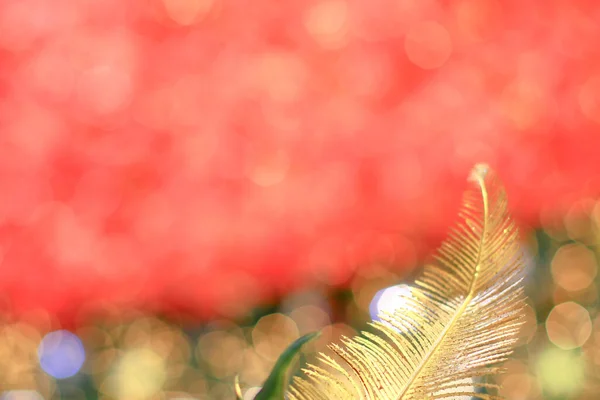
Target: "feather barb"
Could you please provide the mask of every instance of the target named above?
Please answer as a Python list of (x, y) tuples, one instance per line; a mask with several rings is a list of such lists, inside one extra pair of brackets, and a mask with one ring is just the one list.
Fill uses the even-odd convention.
[(345, 346), (330, 346), (331, 351), (338, 357), (339, 362), (328, 356), (323, 357), (324, 367), (309, 367), (309, 379), (297, 378), (289, 394), (292, 400), (338, 399), (395, 400), (410, 400), (437, 399), (466, 396), (484, 399), (500, 398), (493, 394), (496, 384), (481, 381), (483, 377), (498, 374), (497, 364), (505, 360), (517, 343), (525, 302), (522, 284), (524, 269), (517, 229), (508, 212), (505, 192), (492, 171), (486, 165), (477, 165), (470, 175), (471, 188), (465, 193), (458, 226), (452, 230), (436, 254), (436, 264), (426, 266), (408, 294), (401, 295), (404, 306), (391, 315), (381, 315), (381, 321), (371, 324), (379, 334), (365, 333), (360, 337), (344, 340)]

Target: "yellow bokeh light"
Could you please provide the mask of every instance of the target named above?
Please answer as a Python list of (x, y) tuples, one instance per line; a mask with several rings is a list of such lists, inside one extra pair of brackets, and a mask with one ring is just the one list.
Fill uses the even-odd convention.
[(301, 307), (294, 310), (290, 313), (290, 317), (296, 322), (300, 334), (305, 334), (311, 332), (320, 330), (331, 322), (329, 316), (322, 308), (312, 305), (309, 305)]
[(556, 306), (550, 313), (546, 322), (546, 328), (550, 341), (562, 349), (573, 349), (583, 346), (590, 336), (592, 331), (592, 322), (588, 311), (580, 305), (574, 302), (567, 302)]
[(255, 349), (248, 349), (244, 352), (243, 359), (243, 369), (241, 370), (240, 379), (243, 383), (253, 385), (259, 385), (263, 384), (275, 362), (266, 359), (258, 354)]
[(166, 368), (164, 359), (153, 351), (147, 348), (138, 348), (127, 352), (122, 356), (108, 380), (105, 381), (101, 388), (105, 393), (120, 399), (143, 399), (148, 398), (160, 392), (166, 380)]
[(50, 398), (56, 389), (54, 381), (50, 376), (41, 371), (38, 358), (37, 349), (42, 338), (41, 333), (31, 325), (24, 323), (10, 324), (0, 325), (0, 389), (34, 389), (38, 391), (45, 397)]
[(597, 274), (597, 261), (593, 252), (585, 246), (581, 244), (567, 244), (558, 249), (552, 261), (551, 266), (552, 276), (557, 284), (566, 290), (571, 291), (577, 291), (582, 290), (589, 286), (593, 281)]
[(269, 360), (276, 360), (279, 356), (293, 341), (299, 337), (299, 332), (296, 324), (293, 319), (282, 314), (271, 314), (260, 319), (252, 332), (252, 340), (257, 353)]
[(593, 323), (592, 334), (590, 338), (583, 348), (584, 355), (590, 366), (590, 375), (596, 379), (600, 379), (600, 315), (595, 318)]
[(242, 366), (244, 351), (248, 345), (242, 337), (233, 333), (224, 331), (213, 331), (203, 336), (199, 341), (196, 350), (197, 358), (202, 359), (208, 363), (214, 376), (224, 378), (238, 373)]
[(538, 377), (543, 388), (547, 393), (553, 396), (564, 398), (569, 396), (580, 390), (585, 378), (585, 362), (582, 357), (572, 352), (551, 348), (543, 352), (539, 358), (537, 364)]

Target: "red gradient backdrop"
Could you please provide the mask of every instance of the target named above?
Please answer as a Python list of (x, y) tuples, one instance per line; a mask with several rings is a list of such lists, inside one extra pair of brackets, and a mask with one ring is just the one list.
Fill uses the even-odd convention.
[(482, 160), (494, 166), (505, 181), (517, 218), (530, 225), (539, 224), (539, 216), (563, 212), (600, 192), (600, 5), (597, 1), (389, 0), (242, 1), (234, 0), (154, 0), (138, 1), (4, 0), (0, 7), (0, 292), (7, 310), (18, 313), (42, 308), (67, 320), (81, 310), (111, 305), (167, 311), (186, 310), (202, 317), (237, 314), (269, 297), (303, 284), (342, 284), (357, 266), (377, 259), (407, 267), (437, 243), (453, 220), (469, 168)]

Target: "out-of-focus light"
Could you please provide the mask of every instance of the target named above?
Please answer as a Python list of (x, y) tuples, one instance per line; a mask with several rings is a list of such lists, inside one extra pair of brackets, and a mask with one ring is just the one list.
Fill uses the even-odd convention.
[(241, 381), (251, 385), (259, 385), (264, 383), (273, 367), (274, 363), (269, 361), (262, 357), (253, 348), (249, 348), (244, 351), (243, 358), (243, 367), (240, 374)]
[(412, 297), (410, 286), (402, 284), (400, 285), (392, 286), (381, 290), (376, 293), (370, 305), (369, 309), (372, 320), (382, 320), (379, 316), (385, 313), (393, 314), (397, 310), (405, 308), (411, 308), (408, 304), (408, 299)]
[(507, 372), (498, 376), (498, 382), (501, 386), (498, 394), (507, 399), (516, 400), (522, 400), (538, 398), (541, 390), (537, 381), (534, 376), (530, 373), (529, 366), (521, 360), (516, 359), (512, 359), (504, 363), (503, 367)]
[(82, 366), (85, 360), (85, 351), (81, 340), (74, 334), (65, 330), (59, 330), (47, 334), (42, 340), (38, 348), (38, 356), (41, 367), (48, 374), (57, 379), (63, 379), (71, 377), (78, 373)]
[(297, 324), (300, 334), (302, 334), (319, 330), (326, 326), (330, 323), (329, 315), (321, 308), (311, 305), (300, 307), (292, 311), (289, 315)]
[[(100, 65), (92, 68), (81, 74), (77, 86), (77, 95), (80, 102), (87, 110), (97, 116), (108, 115), (121, 110), (129, 104), (132, 95), (133, 89), (132, 79), (126, 70), (117, 66)], [(111, 87), (107, 91), (107, 86)], [(107, 85), (108, 81), (112, 84)]]
[(555, 286), (552, 295), (552, 299), (555, 304), (560, 304), (567, 301), (574, 301), (582, 305), (593, 305), (597, 303), (598, 297), (598, 288), (593, 284), (582, 290), (574, 292), (568, 291), (559, 286)]
[(578, 99), (581, 110), (586, 117), (592, 121), (600, 124), (599, 108), (598, 106), (599, 102), (598, 91), (600, 88), (600, 76), (594, 75), (589, 78), (581, 87), (579, 92)]
[(148, 398), (158, 393), (163, 386), (166, 379), (165, 360), (153, 351), (147, 348), (139, 348), (128, 352), (122, 357), (110, 382), (109, 390), (109, 394), (114, 395), (119, 398)]
[(552, 396), (561, 397), (569, 397), (579, 390), (580, 390), (585, 379), (585, 362), (582, 357), (572, 352), (551, 348), (542, 353), (537, 362), (538, 377), (545, 391)]
[(207, 381), (206, 371), (202, 371), (196, 368), (186, 368), (184, 375), (180, 378), (180, 382), (184, 383), (184, 390), (186, 395), (192, 394), (196, 397), (201, 399), (205, 399), (205, 396), (209, 389), (209, 384)]
[(290, 163), (289, 155), (282, 151), (277, 151), (272, 154), (268, 154), (256, 157), (250, 164), (246, 166), (246, 173), (249, 179), (258, 186), (267, 187), (275, 185), (281, 182), (285, 179)]
[(192, 25), (198, 17), (207, 13), (211, 8), (213, 6), (214, 0), (163, 0), (164, 6), (169, 17), (178, 24), (183, 26)]
[(593, 217), (591, 218), (593, 211), (596, 206), (596, 201), (591, 199), (584, 199), (584, 200), (577, 202), (572, 206), (564, 217), (564, 225), (568, 235), (573, 240), (589, 244), (593, 244), (596, 236)]
[(531, 396), (532, 393), (536, 393), (540, 390), (536, 386), (535, 378), (530, 373), (521, 373), (517, 374), (512, 374), (508, 376), (502, 381), (502, 385), (500, 390), (502, 395), (506, 398), (514, 400), (525, 400), (531, 398), (535, 398), (535, 396)]
[(348, 19), (348, 3), (344, 0), (327, 0), (317, 3), (309, 9), (305, 16), (304, 23), (308, 32), (315, 40), (320, 45), (325, 48), (334, 48), (342, 46), (345, 42)]
[(501, 96), (502, 108), (504, 115), (512, 124), (516, 129), (522, 130), (526, 130), (536, 126), (548, 111), (547, 99), (548, 95), (544, 91), (543, 87), (528, 79), (514, 79), (516, 80), (506, 87)]
[[(266, 95), (268, 99), (281, 104), (294, 102), (300, 98), (306, 88), (305, 86), (308, 73), (305, 61), (296, 55), (290, 52), (268, 52), (255, 58), (248, 69), (248, 79), (257, 90)], [(275, 125), (287, 125), (279, 121), (275, 121)], [(248, 160), (251, 161), (254, 157), (251, 152)], [(260, 150), (260, 145), (253, 150)], [(284, 153), (281, 148), (277, 150)]]
[(592, 322), (588, 311), (580, 305), (574, 302), (566, 302), (555, 307), (550, 313), (546, 322), (546, 327), (549, 339), (553, 343), (558, 347), (565, 350), (577, 348), (583, 346), (590, 336), (592, 331)]
[(0, 395), (0, 400), (45, 400), (42, 396), (38, 391), (34, 390), (10, 390), (7, 392), (5, 392)]
[(282, 301), (281, 306), (282, 313), (289, 314), (293, 311), (304, 306), (311, 305), (323, 310), (328, 313), (331, 311), (327, 300), (322, 293), (315, 291), (308, 291), (306, 292), (300, 292), (292, 294), (287, 297)]
[(453, 10), (457, 24), (458, 32), (462, 38), (469, 42), (480, 42), (491, 33), (498, 28), (498, 16), (502, 11), (501, 4), (495, 1), (479, 0), (463, 0), (453, 4)]
[(168, 400), (198, 400), (198, 399), (194, 397), (189, 397), (190, 396), (186, 397), (178, 397), (168, 398)]
[(568, 291), (576, 291), (583, 290), (591, 284), (597, 275), (597, 261), (593, 252), (585, 246), (580, 244), (568, 244), (559, 248), (554, 256), (551, 265), (552, 276), (557, 284)]
[(200, 338), (196, 351), (196, 357), (207, 362), (213, 375), (219, 378), (223, 378), (231, 376), (239, 372), (242, 366), (244, 350), (248, 346), (242, 336), (231, 332), (217, 330), (206, 334)]
[(518, 343), (524, 344), (529, 343), (534, 337), (537, 330), (538, 325), (537, 320), (535, 309), (530, 305), (526, 305), (523, 313), (524, 315), (524, 324), (521, 329), (519, 334), (520, 336), (520, 342)]
[(252, 340), (257, 353), (261, 356), (269, 360), (276, 360), (280, 355), (299, 335), (299, 331), (295, 321), (291, 318), (282, 314), (277, 313), (265, 316), (260, 319), (252, 332)]
[(449, 58), (452, 53), (453, 48), (450, 36), (446, 28), (438, 23), (433, 21), (424, 21), (411, 28), (407, 34), (405, 40), (405, 52), (410, 61), (419, 67), (427, 70), (441, 67)]
[(43, 396), (38, 392), (34, 390), (13, 390), (5, 392), (0, 395), (0, 400), (44, 400)]
[(170, 398), (169, 400), (199, 400), (195, 397), (172, 397), (174, 398)]
[(255, 398), (258, 393), (262, 388), (263, 387), (251, 387), (244, 393), (243, 398), (245, 400), (251, 400)]
[(353, 337), (357, 335), (357, 331), (349, 325), (342, 323), (337, 323), (328, 326), (322, 329), (321, 335), (318, 339), (314, 341), (315, 348), (320, 351), (324, 351), (326, 349), (327, 345), (333, 343), (338, 344), (342, 344), (342, 337)]

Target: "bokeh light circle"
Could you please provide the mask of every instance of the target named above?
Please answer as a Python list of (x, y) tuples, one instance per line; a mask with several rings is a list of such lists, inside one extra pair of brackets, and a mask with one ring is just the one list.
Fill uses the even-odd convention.
[(344, 40), (347, 21), (348, 5), (345, 0), (326, 0), (317, 3), (306, 12), (304, 24), (308, 32), (315, 40), (318, 44), (325, 48), (333, 48), (342, 45)]
[(510, 359), (502, 365), (506, 372), (498, 377), (498, 382), (501, 386), (498, 394), (503, 398), (516, 400), (521, 399), (537, 398), (540, 392), (540, 388), (538, 383), (526, 364), (522, 361), (518, 359)]
[(299, 337), (299, 331), (296, 322), (291, 318), (280, 313), (276, 313), (262, 317), (255, 326), (252, 332), (252, 341), (258, 354), (267, 359), (276, 360), (279, 356), (293, 341)]
[(243, 399), (246, 400), (251, 400), (255, 398), (262, 388), (263, 387), (252, 387), (248, 389), (247, 389), (243, 396)]
[(129, 351), (122, 356), (117, 365), (111, 382), (111, 386), (110, 394), (115, 394), (121, 398), (147, 398), (156, 395), (164, 385), (166, 378), (165, 359), (149, 348), (137, 348)]
[(585, 378), (585, 362), (582, 357), (570, 351), (566, 351), (554, 348), (549, 348), (539, 358), (537, 364), (538, 377), (543, 388), (547, 393), (553, 396), (563, 398), (570, 398), (571, 395), (580, 390)]
[(411, 62), (424, 69), (433, 69), (441, 67), (449, 58), (452, 52), (452, 42), (449, 33), (443, 26), (436, 22), (432, 21), (425, 21), (412, 28), (407, 34), (405, 41), (405, 48), (406, 54)]
[(196, 357), (205, 361), (210, 369), (212, 374), (219, 378), (223, 378), (233, 376), (238, 373), (242, 369), (243, 355), (246, 347), (246, 343), (241, 335), (236, 333), (235, 331), (231, 332), (217, 330), (208, 333), (201, 337), (196, 348)]
[(86, 358), (85, 350), (81, 341), (75, 334), (65, 330), (59, 330), (47, 334), (42, 340), (38, 348), (38, 356), (41, 367), (48, 374), (57, 379), (65, 379), (73, 376), (79, 372)]
[(44, 400), (44, 398), (38, 391), (32, 390), (11, 390), (0, 394), (0, 400)]
[(389, 287), (378, 291), (373, 298), (369, 307), (369, 310), (372, 320), (381, 320), (380, 316), (385, 313), (393, 314), (396, 310), (409, 307), (406, 300), (412, 296), (411, 289), (409, 285), (402, 284)]
[(592, 322), (588, 311), (580, 305), (574, 302), (566, 302), (556, 306), (550, 313), (546, 321), (546, 328), (549, 339), (553, 343), (558, 347), (565, 350), (577, 348), (583, 346), (590, 336), (592, 331)]
[(597, 261), (593, 252), (588, 248), (581, 244), (567, 244), (558, 249), (554, 256), (551, 265), (551, 269), (552, 275), (556, 283), (567, 291), (576, 291), (583, 290), (591, 284), (597, 275)]

